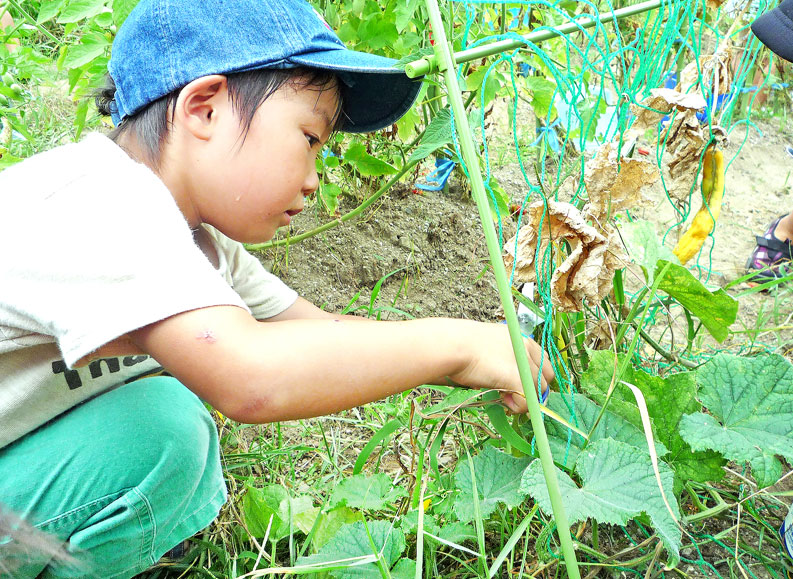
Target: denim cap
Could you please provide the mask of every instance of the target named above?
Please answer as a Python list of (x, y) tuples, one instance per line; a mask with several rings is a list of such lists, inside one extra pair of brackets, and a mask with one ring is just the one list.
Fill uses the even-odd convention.
[(339, 79), (343, 106), (342, 131), (358, 133), (369, 132), (390, 126), (410, 109), (421, 87), (421, 81), (408, 78), (402, 70), (395, 68), (396, 61), (375, 55), (348, 50), (317, 12), (304, 0), (141, 0), (120, 28), (113, 44), (109, 72), (116, 86), (115, 101), (111, 103), (112, 119), (116, 125), (145, 106), (202, 76), (269, 68), (276, 69), (307, 67), (333, 71)]
[(757, 38), (781, 58), (793, 62), (793, 0), (783, 0), (777, 7), (763, 14), (753, 22), (751, 28)]

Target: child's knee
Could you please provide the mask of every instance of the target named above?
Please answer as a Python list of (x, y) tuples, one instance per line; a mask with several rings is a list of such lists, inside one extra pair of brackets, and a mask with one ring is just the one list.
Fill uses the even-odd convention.
[[(119, 418), (126, 423), (123, 434), (124, 440), (118, 440), (121, 446), (131, 445), (127, 450), (137, 454), (137, 458), (150, 466), (182, 471), (187, 470), (199, 472), (210, 463), (215, 462), (219, 453), (217, 431), (213, 420), (203, 403), (190, 391), (172, 377), (153, 377), (121, 387), (122, 398), (129, 398), (129, 411)], [(125, 448), (118, 448), (119, 452), (125, 453)]]

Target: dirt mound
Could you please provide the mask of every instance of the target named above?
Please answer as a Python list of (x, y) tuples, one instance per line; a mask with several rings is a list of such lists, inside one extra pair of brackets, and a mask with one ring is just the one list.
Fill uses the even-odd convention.
[[(475, 205), (466, 191), (455, 184), (448, 192), (413, 193), (410, 187), (403, 185), (389, 193), (365, 215), (287, 249), (279, 248), (263, 252), (261, 256), (283, 280), (307, 299), (330, 311), (340, 311), (360, 292), (356, 306), (369, 306), (373, 290), (378, 281), (390, 273), (397, 272), (384, 281), (373, 307), (393, 306), (415, 317), (442, 316), (494, 321), (499, 302), (489, 266), (482, 228)], [(311, 229), (328, 220), (316, 206), (295, 219), (293, 234)], [(383, 319), (400, 319), (398, 314), (383, 312)]]

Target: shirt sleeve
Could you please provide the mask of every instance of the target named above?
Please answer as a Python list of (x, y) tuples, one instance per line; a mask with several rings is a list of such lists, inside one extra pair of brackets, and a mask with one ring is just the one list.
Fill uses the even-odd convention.
[(275, 275), (266, 270), (260, 261), (246, 250), (242, 244), (232, 240), (213, 228), (207, 227), (218, 251), (225, 256), (228, 277), (227, 281), (244, 301), (254, 317), (259, 320), (265, 320), (283, 312), (296, 302), (298, 294)]
[[(217, 305), (248, 307), (217, 271), (194, 242), (190, 228), (166, 186), (145, 166), (132, 162), (118, 147), (108, 155), (99, 154), (79, 173), (64, 165), (65, 177), (55, 189), (16, 196), (2, 206), (15, 218), (2, 219), (1, 244), (14, 244), (0, 262), (0, 277), (3, 289), (0, 317), (6, 325), (52, 336), (69, 367), (103, 345), (131, 331), (182, 312)], [(58, 171), (57, 163), (51, 159), (40, 170)], [(78, 162), (64, 154), (61, 163)]]

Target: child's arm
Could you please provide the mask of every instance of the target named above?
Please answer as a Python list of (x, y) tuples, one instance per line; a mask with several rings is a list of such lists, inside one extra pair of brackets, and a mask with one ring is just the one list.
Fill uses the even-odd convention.
[(321, 309), (309, 301), (299, 296), (296, 302), (284, 311), (264, 321), (271, 322), (301, 319), (341, 319), (357, 321), (365, 321), (368, 319), (360, 316), (338, 314), (326, 311)]
[[(359, 323), (342, 320), (318, 319), (258, 322), (242, 309), (230, 306), (218, 306), (182, 313), (133, 332), (130, 337), (136, 345), (156, 359), (181, 382), (223, 413), (239, 422), (254, 423), (278, 421), (324, 415), (366, 403), (423, 384), (445, 384), (448, 380), (474, 388), (495, 388), (503, 391), (504, 402), (515, 412), (526, 412), (526, 406), (506, 326), (440, 318), (382, 323)], [(537, 344), (527, 339), (526, 344), (535, 378), (542, 354)], [(543, 367), (543, 385), (554, 376), (546, 357)]]

